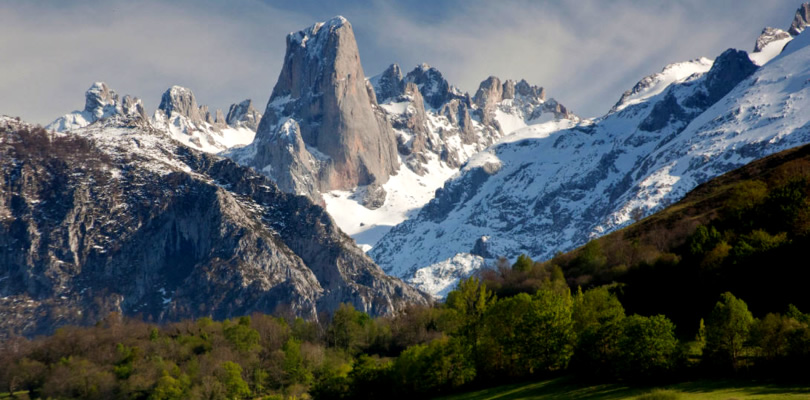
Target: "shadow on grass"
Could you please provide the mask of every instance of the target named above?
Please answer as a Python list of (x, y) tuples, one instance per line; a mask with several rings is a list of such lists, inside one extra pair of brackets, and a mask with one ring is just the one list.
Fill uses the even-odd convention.
[[(634, 398), (651, 391), (654, 387), (631, 387), (618, 384), (612, 384), (590, 385), (568, 377), (560, 378), (532, 383), (514, 384), (438, 398), (445, 400), (552, 400), (572, 399), (593, 400), (613, 400)], [(753, 396), (769, 396), (810, 394), (810, 386), (790, 386), (754, 381), (744, 381), (722, 380), (720, 381), (697, 381), (663, 386), (662, 388), (684, 395), (677, 397), (694, 398), (710, 397), (733, 398), (737, 393), (740, 397), (747, 398)]]

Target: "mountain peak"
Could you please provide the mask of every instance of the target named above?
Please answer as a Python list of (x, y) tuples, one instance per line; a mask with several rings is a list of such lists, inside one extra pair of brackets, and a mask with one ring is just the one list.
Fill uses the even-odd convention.
[(803, 3), (797, 10), (794, 19), (788, 32), (793, 36), (798, 36), (807, 26), (810, 19), (810, 3)]
[[(319, 190), (347, 189), (359, 185), (387, 182), (389, 176), (396, 173), (398, 166), (395, 140), (389, 121), (376, 113), (373, 91), (369, 93), (354, 34), (350, 24), (343, 17), (337, 17), (288, 35), (284, 63), (257, 132), (251, 164), (259, 169), (268, 167), (278, 175), (295, 173), (288, 162), (273, 156), (274, 137), (286, 119), (291, 117), (299, 125), (301, 137), (307, 148), (322, 164), (309, 166), (305, 176), (298, 176), (290, 181), (308, 183), (299, 187), (283, 187), (287, 192), (306, 193), (317, 199), (320, 195), (307, 190), (315, 182)], [(276, 181), (283, 181), (280, 176), (273, 176)]]
[(98, 81), (100, 82), (94, 82), (85, 94), (86, 99), (84, 111), (98, 118), (102, 118), (110, 108), (115, 109), (118, 105), (118, 95), (106, 85), (106, 83)]
[(202, 117), (193, 92), (187, 88), (175, 85), (165, 91), (162, 97), (158, 109), (163, 111), (167, 117), (171, 117), (172, 111), (187, 117), (194, 122), (202, 121)]

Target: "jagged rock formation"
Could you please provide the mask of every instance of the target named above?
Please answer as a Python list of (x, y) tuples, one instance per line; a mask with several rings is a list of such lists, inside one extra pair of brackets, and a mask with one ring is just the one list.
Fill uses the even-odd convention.
[[(243, 126), (254, 131), (256, 131), (262, 116), (263, 115), (252, 106), (252, 102), (249, 98), (240, 103), (231, 105), (226, 118), (227, 125), (238, 127)], [(217, 118), (219, 121), (219, 116)]]
[[(410, 303), (425, 303), (425, 297), (395, 278), (388, 277), (338, 228), (324, 210), (302, 197), (282, 193), (270, 179), (226, 159), (194, 151), (172, 140), (146, 122), (118, 114), (66, 135), (49, 133), (6, 117), (0, 117), (0, 324), (1, 335), (46, 333), (63, 324), (91, 324), (113, 312), (163, 321), (202, 316), (225, 318), (257, 312), (274, 312), (278, 306), (310, 319), (320, 312), (333, 310), (343, 301), (372, 314), (392, 313)], [(194, 103), (185, 96), (186, 105)]]
[(216, 153), (232, 147), (250, 143), (255, 135), (255, 128), (261, 115), (250, 106), (250, 100), (246, 100), (238, 105), (232, 105), (231, 110), (241, 110), (234, 113), (232, 124), (227, 123), (223, 113), (218, 109), (211, 113), (206, 105), (199, 106), (191, 90), (177, 86), (168, 89), (163, 95), (158, 109), (152, 118), (148, 119), (141, 99), (127, 95), (120, 101), (118, 95), (103, 82), (95, 82), (86, 93), (86, 104), (84, 110), (70, 113), (57, 119), (46, 127), (46, 129), (63, 132), (79, 129), (115, 116), (121, 116), (147, 124), (162, 131), (167, 135), (193, 148), (212, 153)]
[(763, 29), (760, 35), (757, 39), (755, 45), (754, 52), (759, 52), (763, 51), (768, 44), (781, 40), (790, 38), (792, 35), (787, 32), (777, 28), (767, 27)]
[(750, 56), (756, 64), (761, 66), (780, 54), (790, 41), (801, 33), (806, 28), (810, 14), (810, 3), (803, 3), (796, 12), (793, 20), (787, 32), (780, 29), (768, 27), (764, 28), (761, 34), (756, 40), (754, 51)]
[(419, 175), (426, 173), (426, 165), (434, 154), (451, 168), (457, 168), (472, 155), (492, 144), (500, 137), (541, 119), (541, 115), (548, 115), (550, 119), (567, 119), (576, 121), (580, 119), (552, 98), (546, 101), (544, 88), (530, 85), (524, 80), (517, 82), (509, 80), (502, 83), (497, 77), (492, 76), (482, 82), (473, 98), (448, 83), (439, 70), (426, 64), (421, 64), (403, 77), (399, 65), (393, 64), (381, 74), (370, 79), (378, 100), (391, 121), (398, 141), (399, 153), (406, 157), (406, 165)]
[[(771, 146), (762, 145), (759, 137), (736, 138), (735, 132), (708, 134), (707, 115), (718, 123), (748, 117), (717, 109), (731, 100), (721, 100), (733, 91), (735, 99), (747, 88), (756, 93), (756, 67), (743, 51), (727, 50), (712, 63), (699, 60), (682, 66), (693, 70), (710, 63), (710, 71), (693, 73), (679, 80), (672, 77), (684, 74), (665, 70), (660, 76), (642, 80), (629, 97), (625, 95), (611, 113), (591, 123), (553, 132), (542, 129), (542, 124), (528, 128), (516, 137), (475, 155), (465, 164), (460, 174), (449, 181), (415, 217), (391, 229), (369, 253), (387, 273), (403, 278), (436, 295), (442, 295), (459, 279), (485, 264), (484, 254), (514, 258), (523, 253), (539, 260), (584, 243), (591, 237), (616, 229), (629, 221), (633, 210), (647, 213), (665, 203), (677, 199), (697, 184), (755, 158), (783, 148), (792, 140)], [(491, 78), (490, 83), (484, 86), (477, 104), (486, 106), (486, 96), (497, 97), (512, 90)], [(762, 104), (762, 100), (749, 100), (748, 107)], [(672, 82), (658, 92), (656, 85), (668, 81)]]
[[(235, 146), (245, 145), (252, 141), (254, 133), (249, 124), (229, 124), (219, 108), (212, 115), (207, 106), (198, 104), (194, 95), (190, 89), (178, 86), (172, 86), (162, 96), (160, 104), (151, 121), (155, 127), (166, 132), (175, 139), (191, 147), (213, 153), (220, 152)], [(232, 104), (231, 109), (239, 108)], [(249, 118), (256, 118), (254, 114)], [(248, 106), (251, 101), (247, 100)], [(235, 117), (234, 121), (240, 119)]]
[(803, 3), (796, 12), (795, 16), (788, 31), (792, 36), (798, 36), (807, 26), (810, 19), (810, 3)]
[(46, 126), (46, 129), (60, 131), (67, 131), (84, 127), (102, 119), (117, 115), (124, 115), (146, 119), (146, 114), (141, 100), (126, 95), (121, 102), (117, 93), (111, 89), (103, 82), (94, 82), (85, 94), (86, 101), (84, 109), (80, 111), (75, 111), (58, 118), (54, 121)]
[[(233, 154), (234, 159), (263, 171), (275, 179), (283, 190), (306, 195), (318, 200), (320, 192), (338, 189), (349, 189), (362, 185), (385, 183), (399, 169), (395, 139), (387, 119), (379, 111), (374, 97), (369, 95), (351, 24), (341, 16), (322, 23), (318, 23), (304, 30), (288, 35), (285, 59), (277, 84), (274, 88), (254, 141), (249, 149)], [(302, 146), (283, 150), (278, 147), (301, 142)]]

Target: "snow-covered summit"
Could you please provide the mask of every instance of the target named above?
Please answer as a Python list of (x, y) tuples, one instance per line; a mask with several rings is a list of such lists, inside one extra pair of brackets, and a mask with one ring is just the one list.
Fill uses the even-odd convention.
[(672, 84), (684, 82), (690, 78), (693, 74), (702, 74), (708, 71), (712, 66), (713, 60), (703, 57), (697, 59), (670, 64), (666, 66), (658, 73), (643, 78), (630, 89), (625, 92), (611, 110), (611, 112), (615, 112), (620, 111), (631, 105), (640, 103), (651, 97), (659, 94)]
[(83, 110), (77, 110), (58, 118), (54, 121), (46, 126), (46, 129), (62, 132), (82, 128), (102, 119), (117, 115), (124, 115), (136, 117), (146, 118), (143, 105), (140, 99), (131, 97), (127, 95), (121, 100), (116, 92), (108, 87), (107, 83), (101, 82), (94, 82), (85, 94), (85, 106)]
[[(667, 202), (676, 200), (697, 184), (772, 149), (755, 147), (740, 148), (733, 144), (706, 158), (705, 148), (715, 140), (698, 132), (685, 133), (692, 122), (714, 104), (725, 104), (723, 98), (736, 87), (749, 87), (752, 78), (748, 78), (757, 68), (743, 51), (728, 50), (716, 58), (707, 72), (697, 72), (670, 84), (657, 94), (648, 96), (594, 121), (573, 127), (533, 125), (506, 136), (496, 145), (470, 158), (459, 174), (447, 182), (417, 216), (393, 228), (369, 253), (386, 272), (403, 278), (438, 295), (472, 270), (468, 264), (482, 265), (485, 258), (504, 256), (513, 258), (523, 253), (540, 260), (581, 244), (590, 238), (614, 230), (630, 221), (633, 209), (647, 214)], [(691, 64), (705, 65), (705, 61)]]
[(255, 135), (255, 124), (249, 121), (257, 121), (262, 116), (250, 107), (250, 102), (246, 100), (247, 107), (241, 115), (234, 115), (235, 125), (228, 125), (221, 110), (210, 113), (207, 106), (199, 106), (193, 93), (190, 89), (179, 86), (172, 86), (162, 95), (160, 104), (153, 117), (148, 119), (143, 103), (139, 98), (126, 95), (121, 99), (116, 92), (103, 82), (94, 82), (85, 94), (85, 109), (67, 114), (47, 125), (46, 129), (62, 132), (73, 131), (110, 119), (127, 124), (137, 120), (137, 125), (148, 125), (193, 148), (211, 153), (216, 153), (232, 147), (250, 143)]

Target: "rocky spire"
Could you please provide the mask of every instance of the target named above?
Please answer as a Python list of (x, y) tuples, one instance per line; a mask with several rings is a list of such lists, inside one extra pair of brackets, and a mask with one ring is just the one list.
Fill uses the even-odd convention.
[(303, 142), (317, 153), (321, 162), (310, 178), (318, 181), (319, 190), (348, 189), (360, 185), (385, 182), (398, 168), (396, 144), (390, 124), (385, 117), (375, 112), (376, 102), (369, 96), (356, 42), (351, 24), (344, 17), (336, 17), (327, 21), (288, 35), (285, 60), (277, 83), (273, 90), (254, 142), (256, 155), (251, 164), (262, 169), (268, 166), (278, 175), (288, 170), (281, 160), (272, 158), (269, 147), (287, 119), (292, 117), (298, 125)]
[(389, 99), (403, 94), (405, 87), (401, 70), (398, 64), (392, 64), (381, 74), (374, 78), (374, 86), (377, 100), (379, 103), (383, 103)]
[[(229, 109), (227, 116), (225, 120), (228, 125), (235, 127), (240, 126), (244, 126), (252, 130), (256, 131), (262, 116), (252, 105), (252, 102), (249, 98), (237, 104), (232, 104)], [(217, 118), (219, 121), (219, 116)]]
[[(158, 109), (163, 111), (167, 117), (171, 117), (173, 112), (177, 113), (186, 117), (193, 123), (198, 123), (204, 121), (204, 116), (201, 112), (200, 108), (197, 104), (194, 94), (190, 89), (178, 86), (172, 86), (162, 95), (161, 102)], [(207, 106), (205, 110), (207, 113)]]
[(803, 3), (796, 12), (794, 19), (788, 31), (792, 36), (796, 36), (800, 34), (807, 26), (810, 19), (810, 3)]
[(103, 82), (96, 82), (87, 90), (85, 95), (86, 99), (84, 111), (97, 119), (114, 114), (119, 105), (119, 96)]

